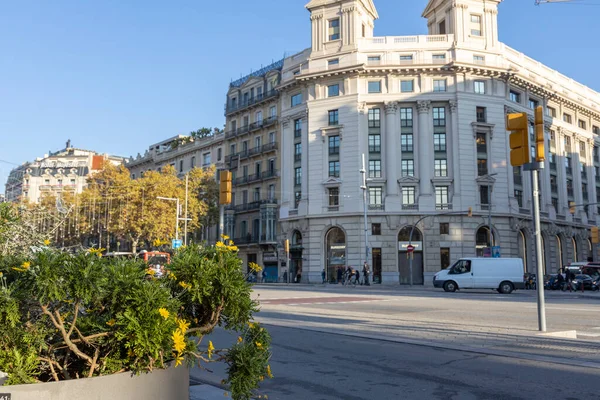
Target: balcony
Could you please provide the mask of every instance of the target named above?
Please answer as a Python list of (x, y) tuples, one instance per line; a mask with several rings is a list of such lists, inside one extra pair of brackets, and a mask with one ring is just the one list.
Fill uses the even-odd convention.
[(46, 190), (51, 190), (52, 188), (52, 186), (48, 184), (44, 185), (41, 185), (40, 184), (39, 189), (43, 191)]
[(277, 123), (278, 119), (278, 117), (276, 116), (272, 116), (270, 117), (269, 117), (263, 121), (263, 126), (265, 127), (273, 125), (273, 124)]
[(402, 206), (402, 210), (409, 211), (418, 211), (419, 209), (418, 204), (403, 204)]
[(278, 170), (271, 170), (260, 173), (244, 176), (236, 178), (233, 182), (233, 186), (241, 185), (254, 182), (276, 178), (279, 176)]
[(260, 238), (260, 244), (277, 244), (277, 240), (275, 236), (274, 238), (274, 235), (270, 235), (268, 238), (267, 235), (263, 234)]
[(239, 111), (275, 97), (279, 94), (275, 89), (270, 91), (247, 99), (235, 104), (226, 104), (226, 115), (234, 112)]
[(258, 235), (247, 234), (247, 235), (237, 238), (234, 239), (234, 243), (237, 245), (242, 245), (257, 244), (258, 242)]
[(453, 208), (451, 203), (439, 203), (441, 204), (436, 204), (436, 210), (452, 210)]
[(259, 210), (262, 205), (270, 204), (269, 205), (278, 205), (278, 199), (265, 199), (261, 200), (242, 204), (236, 205), (231, 205), (226, 207), (226, 210), (230, 211), (239, 212), (243, 212)]
[(266, 171), (262, 173), (261, 179), (265, 180), (268, 179), (276, 178), (280, 175), (279, 174), (277, 170), (269, 170), (271, 171)]
[(384, 204), (369, 204), (368, 207), (369, 210), (372, 211), (384, 211), (385, 209)]

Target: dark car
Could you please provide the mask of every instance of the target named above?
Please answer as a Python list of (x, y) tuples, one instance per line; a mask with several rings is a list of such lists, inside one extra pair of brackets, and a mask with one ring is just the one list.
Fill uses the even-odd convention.
[(576, 275), (573, 281), (573, 282), (576, 286), (577, 289), (580, 289), (582, 284), (585, 291), (586, 290), (599, 291), (599, 286), (597, 281), (595, 280), (590, 276), (581, 274), (582, 275)]

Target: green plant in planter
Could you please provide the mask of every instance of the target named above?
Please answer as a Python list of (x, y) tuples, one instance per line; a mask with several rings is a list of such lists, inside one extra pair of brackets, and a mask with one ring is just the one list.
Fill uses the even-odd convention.
[[(97, 250), (73, 255), (53, 250), (45, 250), (28, 259), (9, 257), (0, 258), (0, 331), (0, 369), (8, 374), (7, 384), (17, 384), (82, 378), (128, 371), (139, 373), (167, 367), (171, 361), (175, 366), (223, 362), (228, 365), (228, 379), (234, 399), (250, 399), (264, 378), (272, 376), (268, 363), (270, 358), (270, 336), (264, 328), (251, 321), (258, 305), (250, 298), (251, 287), (242, 271), (235, 244), (226, 240), (211, 247), (192, 246), (179, 250), (160, 278), (141, 261), (104, 259)], [(215, 349), (211, 341), (200, 349), (202, 340), (218, 326), (241, 333), (237, 343), (228, 349)]]

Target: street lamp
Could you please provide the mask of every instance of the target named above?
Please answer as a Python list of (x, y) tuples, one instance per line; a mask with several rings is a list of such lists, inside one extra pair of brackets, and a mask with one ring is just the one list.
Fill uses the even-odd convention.
[(171, 198), (161, 197), (157, 197), (157, 199), (169, 201), (176, 201), (176, 227), (175, 225), (176, 230), (175, 239), (178, 240), (179, 238), (179, 216), (180, 202), (179, 198)]

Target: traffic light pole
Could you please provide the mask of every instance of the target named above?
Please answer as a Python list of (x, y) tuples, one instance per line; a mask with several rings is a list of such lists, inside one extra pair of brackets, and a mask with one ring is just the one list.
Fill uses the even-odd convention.
[(530, 169), (532, 173), (532, 185), (533, 189), (532, 193), (533, 205), (533, 215), (535, 235), (536, 261), (536, 281), (538, 313), (538, 325), (541, 332), (546, 332), (546, 324), (545, 305), (543, 269), (542, 256), (543, 249), (542, 248), (539, 203), (539, 194), (538, 179), (539, 169), (543, 169), (543, 162), (538, 163), (532, 163), (525, 166), (525, 170)]

